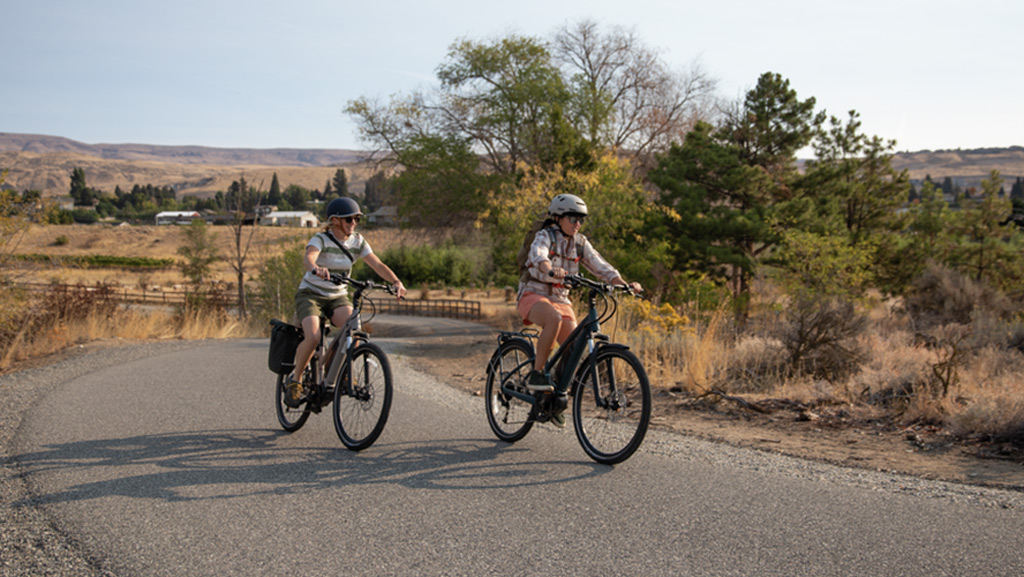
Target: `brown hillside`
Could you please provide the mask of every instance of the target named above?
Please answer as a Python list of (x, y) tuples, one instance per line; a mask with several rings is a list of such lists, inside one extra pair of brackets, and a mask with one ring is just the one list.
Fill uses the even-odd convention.
[[(127, 191), (136, 184), (173, 187), (179, 194), (204, 196), (227, 190), (232, 182), (243, 176), (253, 185), (267, 190), (276, 171), (282, 189), (293, 183), (309, 189), (321, 189), (340, 166), (347, 171), (351, 193), (361, 194), (372, 169), (360, 159), (364, 153), (348, 150), (308, 149), (235, 149), (192, 146), (161, 146), (137, 144), (86, 144), (60, 137), (5, 133), (0, 132), (0, 168), (10, 169), (5, 183), (16, 190), (41, 190), (45, 196), (62, 196), (68, 193), (72, 168), (83, 167), (89, 186), (111, 193), (117, 185)], [(934, 181), (951, 177), (961, 186), (976, 186), (994, 170), (998, 170), (1008, 185), (1018, 177), (1024, 177), (1024, 147), (993, 149), (906, 152), (893, 155), (893, 166), (898, 170), (906, 170), (912, 179), (920, 180), (929, 175)]]
[(968, 150), (904, 153), (896, 155), (893, 160), (894, 169), (907, 170), (912, 179), (922, 179), (929, 175), (935, 180), (947, 177), (958, 177), (967, 179), (988, 177), (992, 170), (998, 170), (1005, 181), (1024, 176), (1024, 148), (1014, 147), (1007, 149)]
[(292, 184), (311, 189), (322, 190), (328, 180), (332, 179), (338, 168), (345, 168), (348, 177), (350, 192), (361, 195), (366, 180), (372, 173), (366, 165), (356, 163), (343, 166), (319, 166), (315, 167), (242, 165), (228, 166), (147, 161), (111, 160), (74, 152), (39, 153), (29, 152), (0, 152), (0, 166), (9, 169), (5, 184), (17, 190), (41, 190), (45, 196), (61, 196), (69, 193), (71, 171), (76, 167), (84, 169), (88, 186), (112, 193), (117, 185), (127, 192), (135, 185), (171, 186), (180, 194), (209, 196), (219, 191), (226, 191), (232, 182), (242, 177), (265, 192), (270, 186), (273, 174), (277, 173), (282, 189)]

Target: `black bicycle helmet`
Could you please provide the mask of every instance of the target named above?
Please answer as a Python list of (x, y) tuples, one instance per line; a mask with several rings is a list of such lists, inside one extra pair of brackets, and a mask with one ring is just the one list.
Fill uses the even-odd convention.
[(328, 205), (326, 213), (328, 220), (333, 217), (339, 217), (343, 218), (358, 215), (363, 215), (357, 202), (351, 198), (345, 197), (340, 197), (331, 201)]

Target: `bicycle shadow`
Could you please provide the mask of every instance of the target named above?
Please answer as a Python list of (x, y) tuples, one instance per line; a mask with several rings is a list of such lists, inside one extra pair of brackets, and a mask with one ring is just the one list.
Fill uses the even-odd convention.
[[(177, 502), (314, 492), (346, 486), (393, 484), (415, 489), (452, 490), (500, 490), (567, 483), (605, 474), (613, 468), (588, 461), (519, 461), (514, 458), (524, 451), (496, 440), (470, 439), (433, 440), (422, 442), (380, 443), (362, 453), (354, 453), (343, 448), (281, 447), (276, 441), (288, 434), (280, 431), (216, 430), (190, 433), (174, 433), (65, 443), (46, 446), (43, 450), (12, 456), (4, 459), (29, 486), (32, 497), (11, 503), (17, 507), (80, 501), (116, 496)], [(44, 490), (43, 485), (60, 485), (60, 478), (74, 478), (63, 488)]]

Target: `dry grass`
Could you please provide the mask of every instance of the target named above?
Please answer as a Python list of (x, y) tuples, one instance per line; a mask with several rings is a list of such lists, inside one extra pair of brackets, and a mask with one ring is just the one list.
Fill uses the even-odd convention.
[(33, 330), (30, 319), (25, 319), (15, 339), (0, 351), (0, 371), (15, 368), (21, 362), (58, 353), (70, 347), (97, 341), (114, 340), (137, 341), (171, 339), (211, 339), (252, 337), (260, 335), (263, 327), (251, 327), (226, 314), (212, 314), (208, 311), (177, 314), (165, 311), (142, 311), (120, 308), (112, 313), (94, 310), (78, 318), (59, 319)]
[[(833, 381), (804, 374), (787, 365), (786, 353), (780, 340), (761, 335), (734, 336), (722, 310), (703, 326), (690, 326), (656, 334), (642, 330), (637, 318), (627, 318), (619, 328), (620, 335), (640, 355), (656, 388), (685, 392), (696, 397), (713, 390), (732, 395), (743, 395), (750, 400), (783, 399), (810, 407), (821, 406), (843, 407), (846, 414), (864, 419), (886, 419), (900, 426), (924, 424), (941, 427), (960, 437), (1024, 444), (1024, 385), (1019, 376), (1024, 355), (1016, 349), (989, 345), (971, 349), (963, 335), (963, 326), (935, 330), (938, 340), (922, 342), (906, 321), (892, 318), (891, 303), (877, 305), (882, 311), (866, 311), (872, 323), (856, 344), (865, 354), (857, 370), (847, 377)], [(950, 364), (955, 342), (960, 348)]]
[[(16, 246), (10, 247), (15, 254), (82, 255), (109, 255), (166, 259), (180, 259), (177, 250), (182, 241), (181, 227), (174, 226), (46, 225), (33, 225)], [(98, 283), (128, 287), (138, 287), (144, 284), (151, 287), (171, 287), (184, 282), (176, 267), (153, 271), (135, 271), (115, 269), (49, 268), (37, 267), (23, 272), (19, 280), (27, 282), (54, 282), (93, 285)], [(246, 267), (254, 273), (259, 271), (269, 258), (280, 255), (288, 248), (305, 244), (315, 231), (308, 229), (277, 227), (260, 227), (253, 239)], [(235, 283), (235, 274), (228, 260), (235, 253), (233, 231), (228, 227), (212, 227), (217, 248), (222, 258), (213, 271), (215, 280), (225, 283)], [(360, 230), (377, 253), (392, 246), (418, 241), (422, 233), (415, 231), (401, 231), (394, 229)], [(56, 244), (60, 236), (68, 240), (67, 244)]]

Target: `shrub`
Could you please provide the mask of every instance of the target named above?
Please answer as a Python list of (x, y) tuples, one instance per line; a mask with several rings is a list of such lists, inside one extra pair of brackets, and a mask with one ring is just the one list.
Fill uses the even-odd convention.
[[(423, 284), (453, 286), (484, 285), (488, 279), (487, 252), (486, 247), (473, 248), (449, 244), (438, 247), (425, 245), (415, 246), (404, 245), (384, 251), (380, 257), (398, 276), (406, 286), (414, 286)], [(352, 272), (355, 277), (361, 279), (375, 278), (375, 273), (367, 267), (360, 266)]]
[(857, 372), (863, 355), (856, 340), (867, 328), (867, 318), (857, 310), (852, 302), (835, 298), (817, 296), (797, 298), (786, 312), (784, 322), (779, 337), (788, 353), (790, 366), (794, 371), (835, 381), (844, 379)]
[(919, 330), (950, 324), (970, 324), (975, 317), (989, 315), (999, 318), (1006, 318), (1013, 312), (1014, 307), (1007, 297), (997, 290), (964, 276), (954, 270), (931, 264), (913, 284), (904, 300), (905, 308)]

